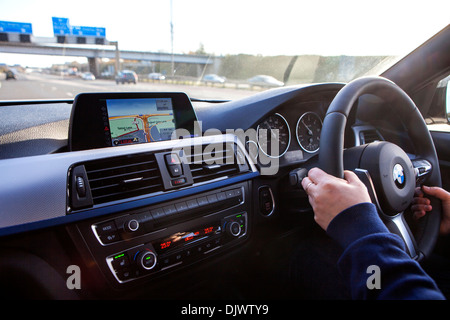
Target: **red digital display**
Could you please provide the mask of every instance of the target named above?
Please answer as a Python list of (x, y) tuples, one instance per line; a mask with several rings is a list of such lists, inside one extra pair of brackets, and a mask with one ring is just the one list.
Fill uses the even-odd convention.
[(206, 227), (208, 228), (204, 228), (204, 234), (208, 234), (212, 232), (214, 229), (214, 227)]
[(218, 229), (218, 226), (207, 226), (200, 229), (194, 231), (184, 232), (180, 232), (176, 233), (171, 236), (166, 238), (155, 244), (154, 243), (155, 247), (159, 249), (159, 252), (163, 252), (169, 249), (174, 248), (185, 243), (187, 243), (199, 238), (203, 237), (207, 237), (208, 235), (213, 233), (214, 231)]
[(160, 249), (162, 250), (166, 249), (170, 247), (172, 242), (171, 241), (168, 241), (160, 243)]

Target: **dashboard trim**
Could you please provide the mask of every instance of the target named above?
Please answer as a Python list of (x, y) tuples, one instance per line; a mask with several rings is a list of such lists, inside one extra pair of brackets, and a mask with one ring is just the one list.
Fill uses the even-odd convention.
[[(223, 180), (185, 188), (146, 198), (128, 201), (119, 204), (89, 209), (81, 210), (74, 214), (66, 215), (68, 171), (73, 164), (84, 161), (142, 152), (148, 152), (199, 144), (223, 142), (231, 142), (237, 144), (248, 160), (249, 158), (239, 139), (235, 135), (228, 134), (224, 135), (198, 137), (190, 139), (172, 140), (136, 145), (46, 155), (24, 158), (4, 160), (0, 162), (0, 173), (2, 180), (0, 187), (0, 200), (2, 207), (0, 214), (0, 236), (8, 235), (82, 220), (169, 200), (252, 179), (260, 175), (252, 161), (249, 161), (250, 172)], [(16, 216), (14, 212), (23, 212), (27, 214)]]

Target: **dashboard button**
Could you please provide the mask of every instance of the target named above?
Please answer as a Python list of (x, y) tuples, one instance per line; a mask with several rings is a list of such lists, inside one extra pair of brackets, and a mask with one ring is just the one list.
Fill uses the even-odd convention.
[(194, 200), (189, 200), (186, 202), (189, 209), (193, 209), (198, 207), (199, 205), (196, 199), (192, 199)]
[(184, 211), (188, 210), (188, 206), (186, 202), (178, 202), (180, 203), (176, 203), (175, 206), (178, 213), (184, 212)]
[(206, 197), (200, 197), (196, 199), (198, 200), (197, 201), (200, 206), (208, 205), (208, 201)]
[(153, 218), (154, 219), (159, 219), (164, 217), (165, 215), (163, 208), (155, 208), (157, 209), (153, 209), (151, 210), (151, 214)]
[(170, 154), (166, 154), (165, 157), (166, 163), (168, 166), (173, 165), (177, 165), (181, 164), (181, 163), (180, 159), (176, 153), (172, 153)]
[(231, 198), (236, 196), (235, 190), (229, 190), (225, 191), (227, 199)]
[(118, 233), (111, 233), (109, 234), (105, 234), (100, 236), (100, 238), (101, 242), (105, 244), (109, 244), (120, 240)]
[(166, 206), (163, 208), (164, 210), (165, 215), (167, 216), (177, 213), (177, 210), (175, 206), (173, 205), (168, 205), (170, 206)]
[(116, 256), (112, 262), (112, 264), (115, 270), (121, 270), (126, 267), (129, 266), (129, 262), (128, 257), (126, 254), (120, 254)]
[(219, 201), (221, 201), (226, 200), (227, 196), (226, 198), (226, 193), (224, 192), (219, 192), (218, 194), (217, 192), (217, 197)]
[(171, 179), (171, 184), (172, 186), (176, 186), (184, 184), (187, 182), (186, 178), (182, 177), (184, 178), (180, 178), (172, 180)]
[(133, 275), (130, 269), (126, 268), (122, 270), (121, 270), (116, 273), (118, 278), (122, 281), (124, 281), (132, 278)]
[(181, 165), (177, 164), (179, 165), (168, 165), (168, 169), (172, 177), (178, 177), (182, 175), (182, 169)]
[(209, 203), (210, 204), (214, 204), (212, 203), (218, 202), (218, 199), (216, 194), (211, 194), (213, 195), (209, 195), (208, 194), (207, 199)]
[(114, 221), (113, 220), (101, 224), (97, 226), (96, 230), (99, 235), (102, 235), (108, 233), (115, 232), (117, 229)]

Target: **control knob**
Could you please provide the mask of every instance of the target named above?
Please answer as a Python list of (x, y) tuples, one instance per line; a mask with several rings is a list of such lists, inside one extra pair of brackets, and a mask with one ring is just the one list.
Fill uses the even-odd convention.
[(157, 259), (155, 253), (148, 249), (144, 249), (146, 250), (141, 251), (137, 254), (136, 261), (138, 267), (144, 270), (149, 270), (153, 269), (156, 265)]
[(232, 237), (238, 237), (241, 233), (241, 227), (239, 223), (235, 221), (228, 221), (225, 226), (225, 230), (227, 234), (228, 235)]
[(124, 229), (125, 231), (130, 233), (134, 232), (138, 230), (140, 225), (139, 224), (138, 220), (134, 219), (133, 219), (126, 221), (124, 224)]

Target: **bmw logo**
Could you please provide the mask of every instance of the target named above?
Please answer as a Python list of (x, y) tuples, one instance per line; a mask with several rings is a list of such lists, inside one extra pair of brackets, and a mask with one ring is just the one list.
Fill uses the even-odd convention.
[(405, 186), (405, 176), (403, 167), (399, 164), (396, 164), (393, 169), (393, 179), (397, 187), (401, 189), (402, 188)]

